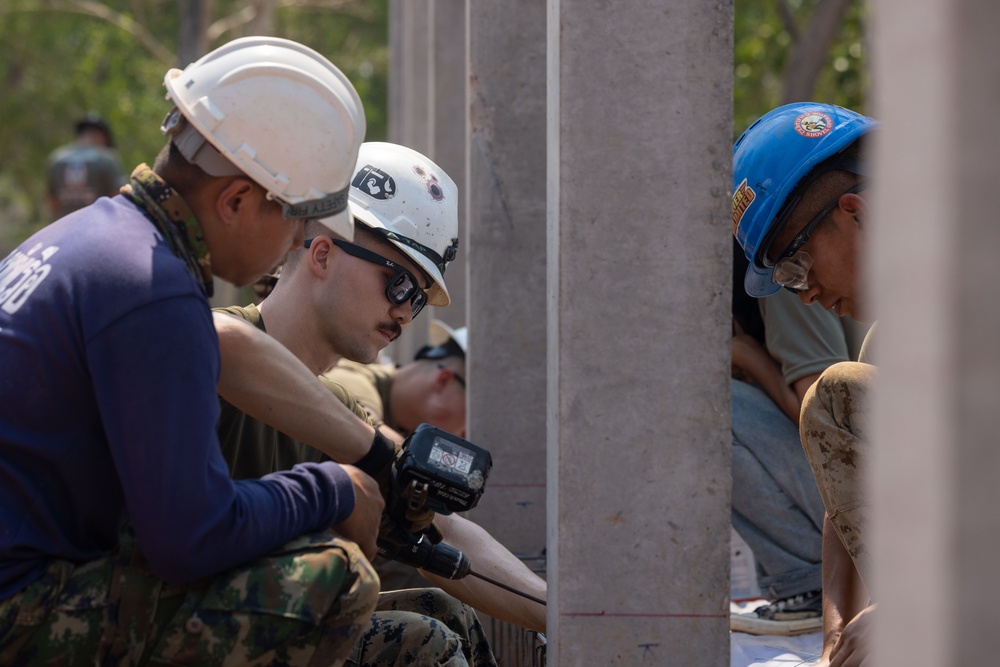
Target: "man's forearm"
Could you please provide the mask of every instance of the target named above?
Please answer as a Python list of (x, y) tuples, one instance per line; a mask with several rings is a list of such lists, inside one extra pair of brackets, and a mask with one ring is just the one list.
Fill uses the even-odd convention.
[(828, 516), (824, 516), (822, 536), (823, 657), (822, 665), (829, 664), (830, 653), (840, 637), (846, 625), (859, 613), (867, 607), (868, 595), (852, 559), (840, 540)]
[[(439, 515), (435, 520), (435, 524), (441, 532), (445, 542), (462, 551), (470, 560), (474, 571), (539, 599), (546, 600), (547, 583), (535, 574), (515, 556), (492, 537), (486, 530), (469, 520), (457, 515)], [(522, 597), (471, 575), (459, 580), (444, 579), (422, 571), (425, 577), (453, 596), (488, 615), (512, 624), (541, 632), (545, 631), (546, 614), (545, 606)]]
[(296, 439), (324, 452), (334, 460), (343, 463), (353, 463), (364, 457), (372, 445), (375, 430), (356, 416), (331, 393), (306, 366), (281, 344), (249, 323), (227, 314), (213, 313), (221, 351), (221, 371), (218, 386), (219, 395), (238, 409)]
[(748, 335), (735, 336), (732, 345), (732, 364), (755, 381), (774, 403), (797, 425), (799, 421), (799, 413), (801, 401), (797, 400), (792, 388), (785, 382), (780, 366), (761, 345)]

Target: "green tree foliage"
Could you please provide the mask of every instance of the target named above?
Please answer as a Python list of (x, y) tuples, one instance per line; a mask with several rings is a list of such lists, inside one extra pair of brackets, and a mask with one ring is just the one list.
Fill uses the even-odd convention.
[[(0, 44), (5, 45), (0, 67), (3, 94), (0, 98), (0, 229), (0, 257), (5, 256), (14, 246), (48, 221), (45, 205), (45, 161), (50, 151), (72, 140), (74, 121), (89, 111), (97, 111), (111, 126), (123, 166), (127, 171), (140, 162), (152, 162), (164, 141), (158, 127), (168, 108), (162, 83), (166, 69), (177, 66), (181, 2), (174, 0), (5, 0), (0, 3)], [(351, 79), (365, 104), (368, 126), (367, 139), (384, 140), (387, 132), (386, 109), (388, 70), (388, 0), (318, 0), (314, 3), (274, 1), (273, 34), (305, 43), (328, 56)], [(232, 0), (215, 0), (212, 20), (225, 27), (209, 45), (209, 49), (245, 34), (247, 22), (238, 20), (247, 2)]]
[[(157, 128), (167, 109), (161, 84), (166, 68), (176, 66), (183, 3), (178, 0), (1, 0), (0, 5), (0, 43), (5, 47), (0, 67), (3, 94), (0, 103), (0, 257), (47, 220), (44, 204), (46, 155), (72, 138), (73, 122), (87, 111), (98, 111), (112, 126), (123, 165), (127, 170), (141, 162), (151, 162), (164, 141)], [(244, 16), (251, 5), (273, 7), (272, 34), (303, 42), (330, 57), (355, 84), (366, 108), (369, 140), (385, 140), (387, 132), (388, 58), (388, 0), (203, 0), (211, 5), (209, 49), (247, 33), (251, 24)], [(822, 0), (735, 0), (734, 135), (763, 113), (783, 102), (783, 78), (797, 43)], [(812, 98), (864, 111), (867, 80), (864, 42), (865, 10), (863, 0), (852, 0), (827, 56), (827, 66), (820, 72)]]
[[(801, 39), (819, 4), (830, 0), (736, 0), (734, 33), (734, 136), (738, 136), (752, 122), (765, 112), (790, 100), (783, 99), (784, 78), (796, 41)], [(851, 0), (846, 13), (826, 54), (826, 65), (819, 74), (810, 99), (830, 103), (865, 112), (869, 80), (865, 41), (867, 13), (866, 3), (862, 0)]]

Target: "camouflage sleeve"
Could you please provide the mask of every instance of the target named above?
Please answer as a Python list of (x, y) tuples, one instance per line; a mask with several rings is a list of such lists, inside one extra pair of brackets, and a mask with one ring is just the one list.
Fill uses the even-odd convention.
[(336, 398), (346, 405), (350, 410), (362, 420), (376, 428), (384, 424), (382, 420), (374, 420), (356, 398), (351, 394), (341, 385), (324, 376), (319, 376), (320, 381), (334, 394)]

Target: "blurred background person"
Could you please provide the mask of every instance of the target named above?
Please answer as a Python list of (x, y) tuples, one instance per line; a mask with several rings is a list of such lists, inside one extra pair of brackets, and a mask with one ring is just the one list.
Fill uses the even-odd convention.
[(385, 432), (386, 428), (403, 438), (424, 422), (464, 438), (466, 428), (465, 361), (468, 331), (466, 327), (453, 329), (440, 320), (433, 320), (430, 325), (428, 344), (416, 353), (414, 361), (396, 367), (379, 363), (363, 364), (342, 358), (323, 376), (345, 388), (367, 412), (376, 425)]
[(114, 148), (112, 133), (107, 123), (97, 113), (89, 113), (75, 123), (75, 140), (57, 149), (50, 154), (47, 165), (47, 207), (53, 221), (92, 203), (102, 196), (113, 197), (124, 183), (121, 166)]

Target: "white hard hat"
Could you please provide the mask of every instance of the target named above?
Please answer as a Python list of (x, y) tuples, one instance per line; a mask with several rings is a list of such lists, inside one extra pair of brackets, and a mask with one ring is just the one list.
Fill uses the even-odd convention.
[(161, 128), (188, 159), (213, 176), (243, 173), (267, 190), (269, 197), (281, 203), (286, 218), (315, 219), (343, 237), (353, 239), (353, 223), (347, 205), (347, 190), (366, 127), (361, 99), (347, 77), (321, 54), (299, 43), (274, 37), (249, 37), (234, 40), (206, 55), (182, 70), (170, 69), (165, 76), (166, 95), (176, 106)]
[(441, 320), (433, 319), (429, 325), (428, 338), (429, 345), (436, 347), (441, 347), (447, 344), (449, 340), (453, 340), (461, 349), (463, 354), (468, 354), (468, 332), (467, 327), (453, 328)]
[(349, 194), (350, 209), (356, 220), (371, 228), (396, 246), (426, 272), (433, 281), (427, 292), (429, 305), (446, 306), (451, 302), (443, 277), (447, 263), (454, 259), (458, 243), (458, 191), (454, 181), (437, 165), (419, 152), (397, 144), (378, 142), (367, 142), (362, 144)]

